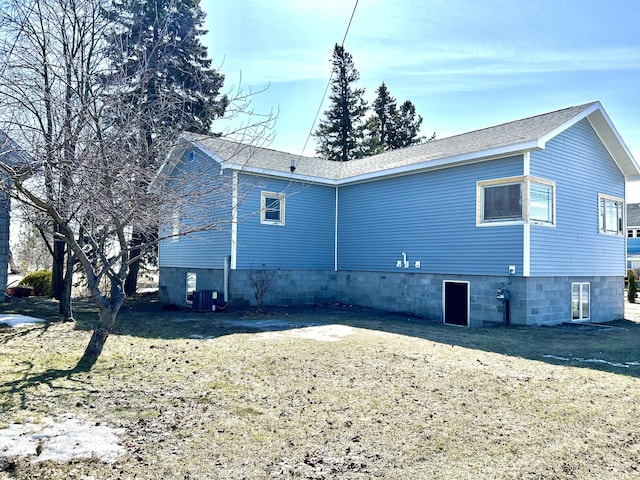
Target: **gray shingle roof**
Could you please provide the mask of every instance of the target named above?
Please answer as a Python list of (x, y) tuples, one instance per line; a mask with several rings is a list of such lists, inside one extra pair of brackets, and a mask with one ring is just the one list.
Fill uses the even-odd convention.
[[(332, 182), (347, 182), (452, 164), (467, 161), (506, 155), (543, 147), (546, 141), (593, 112), (599, 112), (603, 116), (599, 102), (591, 102), (462, 134), (436, 140), (432, 142), (386, 152), (370, 157), (343, 162), (336, 162), (319, 158), (301, 156), (260, 147), (249, 146), (218, 138), (201, 135), (189, 134), (185, 137), (221, 159), (231, 168), (240, 168), (266, 174)], [(637, 164), (630, 158), (631, 173), (637, 174)], [(614, 143), (621, 143), (617, 133), (611, 137)], [(296, 166), (295, 174), (289, 172), (292, 161)], [(621, 150), (631, 157), (623, 143)], [(614, 129), (604, 116), (608, 128)]]

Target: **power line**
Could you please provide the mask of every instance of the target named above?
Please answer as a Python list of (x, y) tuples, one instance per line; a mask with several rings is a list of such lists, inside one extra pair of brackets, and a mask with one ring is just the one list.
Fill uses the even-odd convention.
[[(333, 68), (326, 86), (315, 116), (310, 130), (303, 147), (301, 157), (304, 152), (313, 133), (314, 128), (320, 114), (325, 99), (333, 78)], [(346, 29), (342, 41), (341, 46), (344, 47), (345, 42), (351, 26), (358, 4), (359, 0), (356, 0), (355, 4), (353, 9)]]

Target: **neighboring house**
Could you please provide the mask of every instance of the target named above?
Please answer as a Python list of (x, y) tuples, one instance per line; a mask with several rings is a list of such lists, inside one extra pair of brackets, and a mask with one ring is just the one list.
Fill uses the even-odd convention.
[[(160, 243), (160, 301), (186, 306), (190, 290), (227, 290), (230, 305), (253, 305), (256, 275), (270, 287), (264, 303), (284, 305), (335, 301), (409, 313), (450, 324), (476, 326), (509, 320), (516, 324), (552, 324), (569, 321), (607, 321), (624, 317), (625, 240), (624, 217), (625, 179), (640, 178), (640, 169), (598, 101), (344, 163), (299, 156), (198, 135), (186, 135), (171, 154), (166, 171), (188, 175), (192, 164), (206, 164), (213, 179), (228, 179), (231, 190), (225, 205), (216, 205), (215, 212), (223, 222), (219, 230)], [(508, 303), (497, 298), (501, 287), (507, 290)], [(177, 229), (176, 214), (166, 221)]]
[[(0, 189), (0, 292), (5, 292), (7, 287), (9, 263), (9, 239), (10, 217), (10, 198)], [(11, 166), (15, 166), (25, 162), (22, 149), (2, 131), (0, 131), (0, 162)], [(7, 177), (0, 172), (0, 181), (7, 182)], [(0, 296), (0, 301), (4, 301), (4, 294)]]
[(632, 269), (640, 269), (640, 203), (627, 205), (627, 268)]

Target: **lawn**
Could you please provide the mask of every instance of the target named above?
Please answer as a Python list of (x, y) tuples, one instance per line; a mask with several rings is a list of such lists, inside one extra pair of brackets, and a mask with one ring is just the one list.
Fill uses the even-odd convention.
[[(54, 322), (16, 329), (0, 328), (0, 427), (33, 426), (72, 421), (114, 429), (119, 454), (111, 459), (38, 460), (48, 446), (42, 438), (35, 456), (0, 456), (0, 478), (157, 479), (285, 479), (628, 479), (640, 477), (640, 322), (621, 321), (601, 326), (455, 328), (400, 315), (340, 305), (275, 310), (260, 314), (244, 311), (203, 314), (165, 310), (145, 299), (126, 305), (117, 331), (108, 340), (102, 356), (90, 373), (73, 370), (90, 335), (89, 326), (95, 314), (89, 304), (78, 303), (76, 324)], [(0, 310), (56, 319), (54, 303), (32, 299), (1, 306)]]

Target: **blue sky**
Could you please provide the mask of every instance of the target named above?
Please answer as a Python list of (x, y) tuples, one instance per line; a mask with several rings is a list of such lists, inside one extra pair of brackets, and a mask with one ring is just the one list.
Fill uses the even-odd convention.
[[(640, 157), (640, 38), (637, 27), (640, 3), (632, 0), (534, 0), (528, 2), (508, 0), (359, 0), (345, 44), (361, 76), (359, 86), (366, 88), (366, 98), (372, 102), (377, 87), (384, 81), (397, 101), (412, 100), (423, 119), (423, 134), (436, 133), (439, 138), (599, 99), (637, 161)], [(307, 155), (315, 155), (314, 138), (307, 140), (331, 72), (331, 54), (335, 43), (341, 43), (356, 0), (202, 0), (201, 6), (207, 14), (208, 35), (204, 39), (215, 65), (226, 75), (225, 90), (240, 85), (245, 92), (267, 89), (253, 97), (251, 108), (257, 114), (278, 113), (271, 148)], [(640, 182), (628, 185), (628, 201), (640, 202)], [(322, 112), (329, 106), (325, 99)]]

